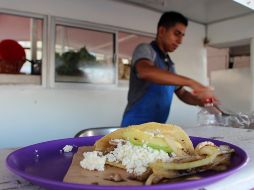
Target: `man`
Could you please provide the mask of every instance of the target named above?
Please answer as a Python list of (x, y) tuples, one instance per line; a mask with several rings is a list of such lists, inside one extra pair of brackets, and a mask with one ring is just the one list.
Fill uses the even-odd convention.
[[(137, 46), (133, 54), (132, 61), (128, 97), (128, 103), (124, 113), (121, 125), (123, 127), (131, 125), (154, 121), (155, 122), (165, 123), (168, 117), (172, 101), (173, 93), (175, 93), (185, 103), (193, 105), (204, 105), (206, 98), (215, 99), (210, 88), (205, 86), (194, 80), (177, 74), (175, 72), (174, 64), (169, 56), (168, 52), (174, 52), (181, 43), (184, 36), (188, 21), (182, 14), (175, 12), (166, 12), (161, 17), (158, 23), (156, 40), (148, 44), (141, 44)], [(183, 88), (188, 86), (192, 91), (191, 93)]]

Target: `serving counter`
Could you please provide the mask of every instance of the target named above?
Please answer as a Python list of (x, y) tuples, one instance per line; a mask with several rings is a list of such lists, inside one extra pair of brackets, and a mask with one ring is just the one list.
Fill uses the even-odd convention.
[[(254, 129), (241, 129), (237, 128), (221, 127), (211, 126), (209, 127), (200, 127), (184, 128), (188, 135), (193, 136), (209, 138), (227, 142), (235, 145), (241, 148), (247, 152), (249, 159), (246, 165), (241, 168), (231, 175), (207, 186), (201, 187), (196, 190), (230, 190), (234, 189), (241, 190), (254, 190)], [(22, 190), (45, 190), (44, 188), (34, 185), (27, 181), (17, 176), (12, 173), (6, 168), (5, 161), (8, 154), (17, 149), (14, 148), (10, 149), (0, 149), (0, 190), (13, 190), (17, 189)]]

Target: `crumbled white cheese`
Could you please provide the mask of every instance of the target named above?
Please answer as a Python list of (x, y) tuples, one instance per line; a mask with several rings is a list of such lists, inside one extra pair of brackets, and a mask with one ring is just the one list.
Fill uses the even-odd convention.
[(126, 168), (127, 172), (132, 173), (136, 173), (134, 174), (140, 175), (145, 172), (149, 164), (156, 161), (157, 160), (161, 160), (165, 162), (170, 160), (169, 154), (161, 150), (156, 150), (149, 147), (147, 145), (139, 146), (132, 145), (129, 141), (124, 142), (126, 143), (119, 143), (115, 149), (108, 154), (106, 156), (108, 161), (111, 162), (121, 162)]
[(95, 151), (91, 152), (87, 152), (83, 153), (84, 159), (81, 161), (80, 162), (81, 167), (89, 170), (93, 170), (104, 171), (105, 161), (106, 163), (106, 157), (101, 154), (103, 153), (98, 151)]
[(170, 161), (172, 159), (167, 153), (162, 150), (156, 150), (151, 148), (146, 145), (141, 146), (137, 146), (133, 145), (128, 141), (123, 140), (119, 139), (114, 139), (113, 141), (117, 143), (117, 147), (112, 151), (104, 156), (100, 153), (99, 155), (97, 151), (96, 151), (88, 153), (84, 153), (84, 157), (86, 157), (80, 163), (82, 167), (88, 169), (92, 170), (96, 169), (100, 171), (104, 169), (105, 161), (112, 162), (119, 162), (126, 167), (127, 172), (132, 173), (139, 175), (140, 175), (146, 171), (149, 164), (154, 162), (158, 160), (162, 160), (164, 162)]
[(66, 145), (63, 149), (64, 152), (71, 152), (73, 148), (74, 147), (70, 145)]

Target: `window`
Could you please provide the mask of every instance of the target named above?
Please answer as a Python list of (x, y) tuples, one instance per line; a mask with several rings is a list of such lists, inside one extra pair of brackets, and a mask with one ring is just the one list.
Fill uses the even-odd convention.
[[(128, 81), (129, 77), (129, 73), (132, 54), (136, 46), (140, 43), (150, 43), (155, 37), (149, 34), (140, 34), (127, 31), (117, 31), (117, 28), (64, 18), (50, 17), (51, 25), (46, 24), (46, 16), (42, 16), (28, 13), (24, 13), (13, 11), (0, 11), (0, 40), (10, 39), (16, 41), (25, 51), (25, 61), (20, 69), (18, 73), (2, 73), (0, 68), (0, 84), (42, 84), (54, 86), (61, 83), (101, 84), (105, 85), (112, 84), (117, 84)], [(47, 61), (48, 69), (44, 68), (42, 74), (42, 60)], [(47, 41), (47, 31), (50, 31), (49, 40)], [(0, 67), (1, 65), (1, 53), (0, 55)], [(49, 49), (45, 49), (44, 47), (49, 47)], [(51, 44), (46, 45), (46, 42)]]
[[(10, 13), (0, 12), (0, 41), (12, 40), (16, 42), (22, 46), (25, 51), (25, 59), (22, 63), (21, 67), (18, 72), (10, 72), (2, 70), (0, 73), (1, 83), (5, 83), (26, 84), (26, 83), (33, 84), (41, 84), (41, 79), (42, 59), (43, 55), (42, 51), (43, 47), (43, 27), (44, 21), (43, 17), (39, 17), (31, 15), (19, 14), (21, 15)], [(10, 64), (5, 55), (1, 57), (1, 52), (0, 51), (0, 59), (6, 63)], [(10, 49), (9, 52), (13, 57), (17, 52), (16, 50)]]
[(150, 43), (154, 38), (154, 37), (131, 33), (123, 32), (119, 32), (118, 35), (118, 46), (119, 50), (118, 55), (118, 78), (121, 82), (122, 79), (123, 81), (129, 79), (130, 71), (130, 66), (131, 62), (132, 54), (136, 46), (141, 43)]
[(55, 82), (70, 82), (81, 83), (104, 84), (111, 84), (115, 83), (115, 64), (113, 59), (115, 52), (114, 42), (115, 38), (115, 33), (86, 28), (69, 26), (68, 25), (56, 24), (55, 51)]

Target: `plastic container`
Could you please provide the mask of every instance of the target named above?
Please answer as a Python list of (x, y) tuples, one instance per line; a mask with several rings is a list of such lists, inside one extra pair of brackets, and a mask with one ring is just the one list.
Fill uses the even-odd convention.
[(197, 122), (199, 126), (224, 126), (226, 125), (226, 121), (224, 117), (223, 119), (222, 113), (217, 110), (213, 105), (212, 101), (210, 100), (205, 101), (208, 102), (203, 106), (205, 107), (201, 107), (200, 110), (197, 115)]

